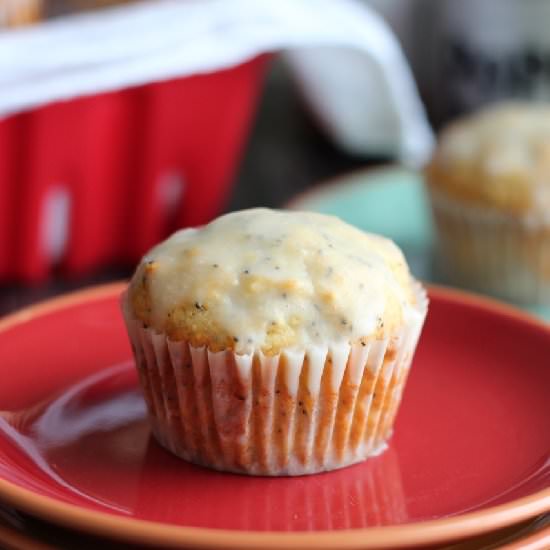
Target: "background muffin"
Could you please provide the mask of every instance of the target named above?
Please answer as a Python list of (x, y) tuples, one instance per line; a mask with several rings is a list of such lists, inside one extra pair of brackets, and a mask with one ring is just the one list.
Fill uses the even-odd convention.
[(467, 286), (511, 300), (526, 303), (550, 303), (550, 105), (526, 103), (506, 103), (494, 106), (453, 123), (442, 132), (437, 149), (426, 171), (428, 186), (439, 237), (439, 254), (442, 267), (449, 278), (456, 283)]
[(310, 473), (345, 466), (380, 451), (391, 432), (406, 377), (426, 311), (426, 296), (410, 275), (403, 256), (393, 243), (380, 237), (364, 233), (332, 217), (309, 213), (257, 209), (225, 215), (203, 228), (181, 230), (147, 254), (134, 274), (124, 301), (125, 314), (155, 435), (163, 445), (189, 461), (223, 470), (270, 475)]

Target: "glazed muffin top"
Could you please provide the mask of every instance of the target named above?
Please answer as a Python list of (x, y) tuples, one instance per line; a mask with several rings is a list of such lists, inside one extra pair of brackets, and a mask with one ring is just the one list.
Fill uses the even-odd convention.
[(453, 123), (442, 132), (433, 158), (427, 169), (428, 181), (435, 188), (439, 188), (454, 198), (516, 215), (528, 214), (546, 217), (550, 216), (550, 104), (522, 103), (499, 103)]
[(312, 213), (253, 209), (228, 214), (199, 229), (180, 230), (154, 248), (143, 258), (130, 283), (127, 302), (131, 313), (148, 327), (168, 335), (171, 340), (188, 340), (193, 346), (206, 346), (213, 351), (229, 348), (240, 354), (260, 349), (267, 355), (277, 354), (283, 349), (304, 349), (309, 346), (361, 341), (364, 345), (369, 337), (379, 336), (417, 312), (415, 283), (411, 276), (401, 251), (390, 241), (379, 236), (365, 233), (333, 217)]

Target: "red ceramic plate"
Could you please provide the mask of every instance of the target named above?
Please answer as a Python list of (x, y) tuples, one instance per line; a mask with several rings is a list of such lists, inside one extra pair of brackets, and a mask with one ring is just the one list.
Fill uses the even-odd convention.
[(24, 510), (63, 525), (143, 543), (200, 547), (263, 548), (293, 547), (336, 548), (393, 547), (436, 542), (481, 533), (550, 510), (550, 328), (514, 310), (492, 302), (441, 289), (432, 289), (430, 310), (390, 447), (383, 455), (344, 470), (300, 478), (256, 478), (219, 473), (189, 465), (160, 448), (150, 436), (118, 304), (122, 285), (110, 285), (71, 295), (21, 312), (0, 322), (0, 410), (7, 411), (0, 415), (0, 498)]

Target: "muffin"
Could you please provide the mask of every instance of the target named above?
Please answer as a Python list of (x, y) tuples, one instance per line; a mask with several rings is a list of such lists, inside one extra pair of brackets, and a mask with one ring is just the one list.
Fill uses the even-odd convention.
[(501, 103), (450, 124), (441, 134), (438, 145), (426, 172), (429, 193), (439, 238), (438, 254), (443, 272), (454, 283), (524, 304), (550, 304), (550, 105), (529, 103)]
[(312, 213), (253, 209), (228, 214), (201, 228), (180, 230), (148, 253), (140, 263), (123, 298), (123, 310), (154, 434), (162, 445), (185, 460), (219, 470), (261, 475), (299, 475), (344, 467), (381, 452), (390, 435), (414, 351), (427, 310), (427, 297), (421, 287), (411, 276), (401, 251), (389, 240), (355, 229), (336, 218)]

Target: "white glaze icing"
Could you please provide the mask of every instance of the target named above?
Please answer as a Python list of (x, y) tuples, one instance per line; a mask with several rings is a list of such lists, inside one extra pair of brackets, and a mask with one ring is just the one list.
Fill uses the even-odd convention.
[(234, 349), (239, 353), (247, 354), (264, 346), (273, 325), (292, 335), (286, 348), (302, 350), (314, 345), (334, 346), (349, 343), (372, 334), (384, 323), (400, 324), (414, 309), (411, 277), (401, 251), (389, 240), (360, 231), (336, 218), (313, 213), (276, 211), (265, 209), (254, 209), (229, 214), (200, 229), (181, 230), (153, 249), (144, 257), (143, 264), (154, 262), (155, 268), (150, 277), (151, 325), (161, 331), (167, 315), (177, 307), (205, 308), (219, 329), (234, 336)]

